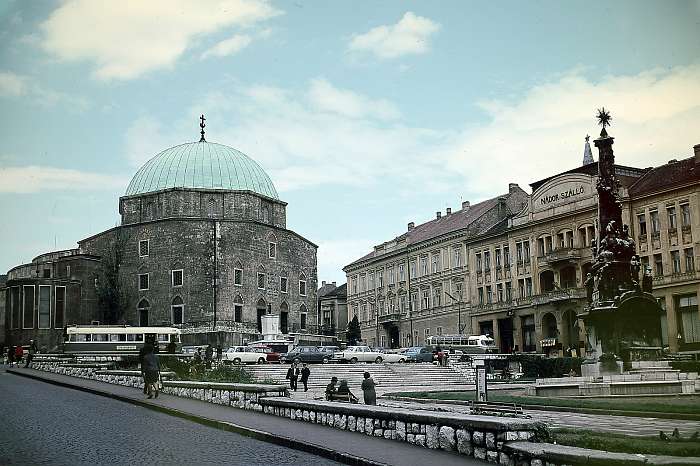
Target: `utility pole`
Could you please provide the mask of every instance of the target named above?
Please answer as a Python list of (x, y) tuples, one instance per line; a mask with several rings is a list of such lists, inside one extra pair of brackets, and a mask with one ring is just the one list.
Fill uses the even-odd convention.
[(457, 304), (458, 308), (458, 334), (461, 335), (463, 334), (463, 331), (466, 326), (462, 326), (461, 321), (461, 313), (462, 301), (462, 297), (460, 294), (460, 299), (458, 300), (445, 290), (445, 294), (449, 297)]

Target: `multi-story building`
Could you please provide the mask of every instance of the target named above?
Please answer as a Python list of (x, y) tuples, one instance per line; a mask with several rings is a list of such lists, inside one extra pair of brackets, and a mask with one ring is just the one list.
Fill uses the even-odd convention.
[(183, 341), (190, 343), (220, 342), (224, 344), (240, 344), (258, 338), (261, 332), (261, 317), (266, 314), (278, 314), (282, 333), (309, 333), (316, 328), (316, 245), (286, 227), (286, 203), (280, 200), (271, 179), (256, 162), (233, 148), (205, 141), (203, 134), (201, 140), (166, 149), (148, 161), (135, 175), (119, 202), (121, 225), (79, 241), (78, 249), (48, 253), (9, 271), (5, 285), (8, 344), (25, 343), (32, 337), (50, 348), (61, 341), (64, 326), (72, 324), (121, 323), (136, 325), (175, 325), (183, 328)]
[[(591, 241), (596, 237), (597, 194), (596, 189), (597, 163), (593, 162), (533, 183), (530, 195), (511, 183), (508, 194), (471, 206), (466, 202), (458, 212), (438, 213), (434, 220), (418, 226), (410, 224), (406, 233), (378, 246), (369, 254), (347, 266), (349, 319), (358, 314), (364, 340), (383, 346), (404, 346), (423, 343), (429, 335), (466, 333), (493, 335), (502, 352), (519, 351), (567, 352), (583, 350), (584, 328), (576, 317), (586, 304), (585, 280), (592, 261)], [(615, 166), (623, 203), (623, 221), (630, 226), (630, 233), (638, 242), (638, 251), (643, 263), (653, 265), (655, 292), (667, 312), (660, 322), (665, 334), (664, 342), (674, 351), (700, 346), (697, 299), (700, 277), (695, 269), (699, 252), (700, 224), (700, 148), (698, 144), (694, 157), (652, 169)], [(585, 161), (590, 163), (590, 145), (586, 142)]]
[(347, 285), (336, 286), (336, 282), (329, 283), (323, 282), (323, 286), (317, 291), (318, 301), (318, 313), (319, 329), (321, 334), (335, 336), (342, 341), (346, 341), (346, 337), (348, 321), (347, 304)]

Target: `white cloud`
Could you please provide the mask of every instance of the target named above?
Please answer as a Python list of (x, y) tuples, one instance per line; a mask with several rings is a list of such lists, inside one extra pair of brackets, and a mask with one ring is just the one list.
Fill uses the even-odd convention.
[(348, 47), (350, 51), (371, 53), (380, 58), (388, 59), (410, 54), (423, 54), (431, 48), (429, 42), (432, 35), (440, 29), (440, 24), (424, 17), (419, 16), (411, 12), (406, 12), (398, 23), (391, 25), (384, 25), (376, 27), (365, 33), (353, 37)]
[(202, 54), (201, 58), (204, 59), (211, 57), (223, 57), (235, 54), (246, 47), (252, 42), (252, 38), (248, 35), (237, 34), (216, 44)]
[(400, 112), (394, 104), (384, 99), (373, 100), (361, 94), (351, 91), (337, 88), (325, 79), (319, 78), (311, 81), (309, 92), (309, 99), (318, 110), (325, 111), (353, 118), (375, 117), (384, 120), (390, 120), (400, 117)]
[(186, 0), (132, 0), (120, 2), (97, 2), (90, 0), (68, 0), (55, 10), (41, 26), (42, 34), (41, 44), (46, 51), (62, 61), (90, 61), (96, 64), (95, 76), (100, 79), (131, 79), (153, 70), (172, 66), (192, 43), (210, 34), (233, 27), (246, 28), (282, 13), (271, 6), (267, 0), (221, 0), (216, 3), (205, 3)]
[(523, 97), (511, 102), (486, 101), (480, 104), (491, 120), (486, 124), (467, 128), (448, 152), (449, 166), (469, 179), (469, 187), (481, 193), (492, 195), (503, 190), (507, 182), (519, 182), (524, 189), (529, 183), (575, 167), (582, 162), (584, 136), (588, 131), (594, 138), (598, 130), (594, 118), (596, 109), (604, 106), (613, 113), (613, 125), (609, 132), (616, 138), (615, 149), (617, 163), (643, 167), (661, 164), (672, 158), (684, 158), (692, 155), (692, 146), (698, 143), (698, 129), (700, 125), (700, 64), (663, 70), (659, 69), (628, 76), (607, 76), (595, 82), (575, 72), (548, 83), (531, 88)]
[(0, 96), (18, 97), (26, 93), (27, 87), (27, 82), (26, 78), (11, 72), (4, 72), (0, 71)]
[(123, 191), (128, 183), (128, 179), (120, 176), (108, 175), (77, 170), (34, 165), (32, 166), (10, 167), (0, 168), (0, 192), (9, 193), (32, 193), (50, 191), (93, 191), (118, 189)]

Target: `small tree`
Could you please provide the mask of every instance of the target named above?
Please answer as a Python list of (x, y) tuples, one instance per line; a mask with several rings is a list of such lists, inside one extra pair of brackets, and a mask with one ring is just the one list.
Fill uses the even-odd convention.
[(356, 314), (348, 325), (347, 330), (347, 338), (348, 342), (351, 346), (357, 344), (357, 341), (361, 339), (360, 323), (358, 319)]

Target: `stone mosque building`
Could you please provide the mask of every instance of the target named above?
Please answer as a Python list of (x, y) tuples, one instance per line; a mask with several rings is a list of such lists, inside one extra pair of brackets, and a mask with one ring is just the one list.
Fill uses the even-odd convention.
[(137, 171), (119, 202), (121, 225), (78, 241), (79, 248), (42, 254), (28, 264), (18, 265), (8, 272), (5, 283), (0, 285), (0, 297), (5, 309), (6, 344), (25, 344), (32, 338), (48, 349), (60, 343), (65, 325), (82, 324), (174, 325), (183, 328), (183, 344), (221, 343), (225, 345), (241, 344), (259, 339), (261, 332), (261, 317), (266, 314), (278, 314), (281, 333), (313, 333), (316, 327), (316, 291), (317, 245), (286, 227), (286, 203), (281, 200), (270, 178), (256, 162), (238, 150), (204, 140), (204, 117), (200, 140), (169, 148), (154, 156)]

